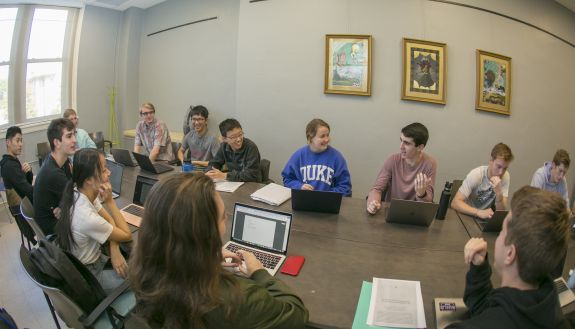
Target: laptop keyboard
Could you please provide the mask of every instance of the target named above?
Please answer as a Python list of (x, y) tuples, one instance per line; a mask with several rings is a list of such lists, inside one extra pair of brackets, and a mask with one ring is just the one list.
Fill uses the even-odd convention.
[(560, 280), (555, 280), (554, 283), (557, 293), (560, 293), (565, 291), (569, 289), (568, 288), (565, 284), (564, 281)]
[(122, 210), (131, 214), (139, 217), (143, 217), (143, 215), (144, 209), (134, 204), (132, 204)]
[(270, 269), (274, 269), (280, 261), (281, 257), (271, 254), (253, 249), (245, 248), (236, 244), (231, 243), (227, 245), (226, 249), (236, 254), (238, 250), (242, 250), (250, 252), (254, 254), (257, 259), (261, 262), (264, 267)]

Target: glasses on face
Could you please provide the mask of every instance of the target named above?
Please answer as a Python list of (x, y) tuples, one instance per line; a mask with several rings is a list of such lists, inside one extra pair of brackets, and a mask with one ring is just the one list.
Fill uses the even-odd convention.
[(232, 136), (228, 136), (225, 138), (232, 141), (242, 139), (244, 137), (244, 133), (242, 132), (241, 132), (236, 135)]
[(147, 112), (140, 112), (140, 116), (144, 117), (145, 116), (151, 115), (156, 112), (154, 111), (149, 111)]
[(191, 121), (194, 122), (204, 122), (205, 120), (205, 118), (192, 118)]

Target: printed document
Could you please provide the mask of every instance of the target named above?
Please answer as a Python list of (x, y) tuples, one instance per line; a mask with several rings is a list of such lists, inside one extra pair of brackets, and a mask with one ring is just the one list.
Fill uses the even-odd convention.
[(367, 320), (367, 325), (403, 328), (426, 328), (420, 282), (418, 281), (395, 280), (389, 279), (373, 278), (373, 282), (371, 300)]

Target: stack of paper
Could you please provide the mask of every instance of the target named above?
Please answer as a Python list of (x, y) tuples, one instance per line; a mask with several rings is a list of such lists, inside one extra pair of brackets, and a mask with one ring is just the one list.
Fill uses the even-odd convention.
[(286, 201), (291, 198), (291, 189), (274, 183), (271, 183), (251, 194), (251, 198), (254, 200), (264, 202), (271, 205), (278, 206)]
[(225, 181), (216, 181), (215, 183), (215, 187), (217, 191), (224, 192), (232, 193), (237, 190), (240, 186), (244, 184), (244, 182), (233, 182), (227, 181), (223, 180)]

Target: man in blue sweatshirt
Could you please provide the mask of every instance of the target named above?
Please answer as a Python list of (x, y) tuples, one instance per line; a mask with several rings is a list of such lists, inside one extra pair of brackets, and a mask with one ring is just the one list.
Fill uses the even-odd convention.
[(543, 166), (536, 170), (534, 174), (530, 185), (535, 187), (553, 192), (556, 192), (560, 194), (566, 202), (568, 209), (569, 207), (569, 197), (565, 175), (570, 165), (570, 157), (568, 152), (563, 149), (556, 150), (556, 152), (551, 162), (545, 162)]

